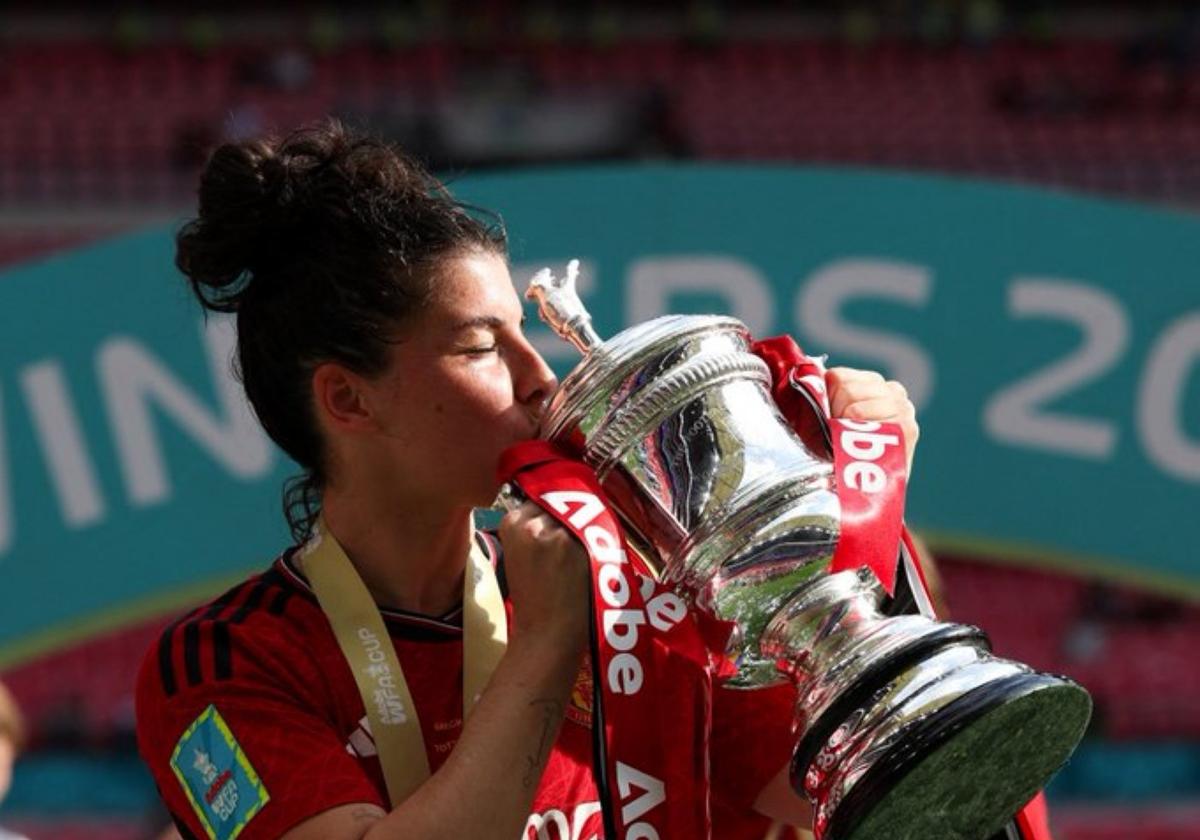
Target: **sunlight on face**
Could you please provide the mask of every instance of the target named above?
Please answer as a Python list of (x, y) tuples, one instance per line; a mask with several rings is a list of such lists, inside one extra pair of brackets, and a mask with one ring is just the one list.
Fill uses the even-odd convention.
[(424, 493), (453, 503), (488, 504), (496, 493), (495, 467), (504, 448), (535, 435), (542, 407), (556, 383), (552, 372), (523, 335), (524, 310), (514, 288), (504, 259), (494, 254), (479, 252), (448, 260), (434, 296), (394, 350), (388, 369), (372, 383), (372, 399), (383, 431), (380, 440), (397, 476), (422, 488)]

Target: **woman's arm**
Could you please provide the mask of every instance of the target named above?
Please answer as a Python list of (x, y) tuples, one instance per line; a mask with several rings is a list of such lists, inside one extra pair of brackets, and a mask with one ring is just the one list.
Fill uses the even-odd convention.
[(286, 840), (378, 840), (457, 837), (518, 837), (525, 823), (548, 756), (559, 729), (580, 658), (578, 652), (563, 652), (559, 639), (528, 640), (523, 644), (514, 640), (465, 725), (462, 736), (444, 765), (422, 786), (389, 814), (371, 804), (354, 804), (334, 808), (304, 822), (285, 835)]
[(401, 840), (454, 837), (519, 837), (528, 817), (533, 799), (561, 723), (586, 642), (588, 571), (584, 550), (567, 531), (530, 504), (506, 516), (499, 532), (505, 548), (505, 572), (514, 611), (511, 642), (444, 765), (390, 814), (374, 805), (359, 803), (335, 807), (303, 822), (283, 836), (287, 840)]

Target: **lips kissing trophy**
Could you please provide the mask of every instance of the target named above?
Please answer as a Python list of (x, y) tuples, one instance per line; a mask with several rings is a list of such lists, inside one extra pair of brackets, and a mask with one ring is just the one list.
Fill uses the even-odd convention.
[[(580, 350), (584, 358), (562, 382), (543, 416), (542, 437), (589, 464), (620, 518), (626, 544), (664, 585), (695, 610), (735, 625), (726, 652), (737, 670), (721, 690), (752, 690), (791, 679), (797, 690), (791, 784), (812, 802), (817, 840), (984, 840), (994, 834), (1049, 780), (1077, 745), (1090, 714), (1091, 701), (1080, 685), (992, 655), (986, 635), (975, 627), (935, 621), (929, 609), (897, 615), (886, 566), (839, 556), (852, 543), (847, 483), (866, 490), (881, 477), (869, 464), (886, 437), (852, 424), (849, 451), (867, 459), (841, 472), (827, 419), (822, 426), (825, 439), (797, 433), (784, 417), (774, 394), (778, 385), (741, 322), (720, 316), (663, 316), (601, 341), (574, 289), (574, 263), (562, 279), (545, 270), (535, 276), (526, 295), (537, 300), (543, 320)], [(885, 552), (911, 574), (915, 568), (901, 547), (898, 511)], [(817, 408), (821, 396), (795, 378), (789, 385)], [(858, 522), (857, 545), (878, 535)], [(913, 600), (923, 601), (923, 588), (911, 578)]]

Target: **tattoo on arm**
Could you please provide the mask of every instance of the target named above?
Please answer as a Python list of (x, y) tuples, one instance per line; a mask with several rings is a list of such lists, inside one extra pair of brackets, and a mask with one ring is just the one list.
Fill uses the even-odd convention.
[(533, 700), (530, 705), (541, 709), (542, 719), (542, 726), (536, 750), (532, 753), (526, 756), (526, 771), (522, 780), (524, 788), (528, 789), (536, 784), (540, 777), (540, 771), (548, 755), (552, 740), (552, 735), (564, 712), (563, 704), (557, 700), (545, 699)]

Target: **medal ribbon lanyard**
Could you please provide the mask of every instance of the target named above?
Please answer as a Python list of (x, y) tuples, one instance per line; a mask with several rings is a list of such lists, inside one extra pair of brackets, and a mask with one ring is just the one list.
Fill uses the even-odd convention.
[[(300, 553), (300, 561), (351, 670), (363, 701), (392, 807), (403, 801), (431, 775), (417, 711), (381, 613), (348, 556), (320, 518), (311, 537)], [(503, 600), (491, 563), (473, 537), (464, 579), (463, 616), (463, 722), (467, 718), (504, 653), (507, 641), (506, 615)]]

